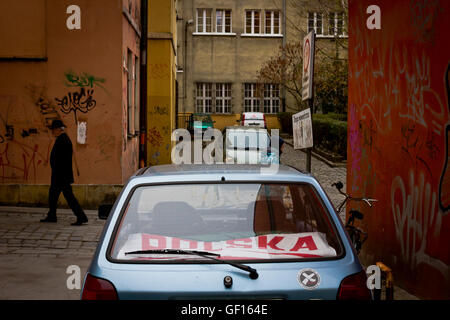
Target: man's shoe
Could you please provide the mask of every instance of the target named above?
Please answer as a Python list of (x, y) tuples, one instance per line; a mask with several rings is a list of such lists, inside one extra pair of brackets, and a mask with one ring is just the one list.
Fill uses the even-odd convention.
[(46, 218), (40, 220), (40, 222), (48, 222), (55, 223), (57, 222), (57, 218), (55, 217), (51, 217), (47, 216)]
[(79, 226), (83, 224), (83, 223), (87, 223), (88, 222), (88, 218), (85, 216), (79, 219), (76, 219), (78, 220), (70, 225), (74, 226)]

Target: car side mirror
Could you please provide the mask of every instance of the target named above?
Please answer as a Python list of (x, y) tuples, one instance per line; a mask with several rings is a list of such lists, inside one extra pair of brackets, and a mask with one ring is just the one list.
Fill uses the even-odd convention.
[(98, 218), (104, 220), (106, 220), (108, 217), (112, 209), (113, 205), (111, 204), (102, 204), (104, 205), (100, 205), (98, 209)]

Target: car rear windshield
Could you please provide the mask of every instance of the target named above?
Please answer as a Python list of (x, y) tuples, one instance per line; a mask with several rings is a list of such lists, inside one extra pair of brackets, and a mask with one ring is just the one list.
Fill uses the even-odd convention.
[(179, 263), (188, 260), (204, 260), (208, 258), (192, 255), (150, 253), (142, 254), (125, 254), (133, 251), (171, 249), (194, 250), (219, 254), (219, 259), (249, 261), (319, 259), (339, 256), (342, 250), (338, 236), (327, 210), (313, 186), (309, 184), (298, 184), (223, 183), (219, 184), (187, 184), (142, 186), (135, 189), (121, 217), (117, 223), (118, 228), (115, 235), (109, 257), (115, 260), (139, 260), (147, 262), (167, 262)]

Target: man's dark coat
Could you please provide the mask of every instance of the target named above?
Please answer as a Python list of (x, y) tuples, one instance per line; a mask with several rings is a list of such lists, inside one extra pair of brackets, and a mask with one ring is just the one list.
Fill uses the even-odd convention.
[(73, 153), (72, 144), (70, 139), (66, 133), (63, 133), (57, 137), (57, 138), (52, 149), (50, 157), (50, 163), (52, 171), (51, 179), (51, 183), (58, 185), (70, 184), (74, 182), (73, 172), (72, 167), (72, 157)]

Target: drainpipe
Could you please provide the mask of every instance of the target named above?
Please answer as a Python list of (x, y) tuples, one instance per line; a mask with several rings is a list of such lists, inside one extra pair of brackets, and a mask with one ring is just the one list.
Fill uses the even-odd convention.
[(148, 0), (141, 0), (141, 29), (140, 54), (141, 58), (140, 73), (140, 119), (140, 127), (139, 150), (139, 168), (147, 167), (147, 145), (146, 141), (147, 127), (147, 62), (148, 26)]
[[(283, 0), (283, 2), (282, 7), (283, 5), (282, 24), (283, 33), (282, 42), (282, 46), (283, 48), (282, 55), (283, 61), (285, 58), (285, 53), (284, 49), (286, 45), (286, 38), (287, 34), (286, 23), (286, 0)], [(282, 112), (286, 112), (286, 90), (284, 86), (284, 84), (281, 89), (282, 101)], [(282, 77), (283, 85), (286, 80), (286, 70), (283, 66)]]
[(193, 24), (193, 20), (191, 19), (187, 21), (186, 21), (184, 25), (184, 38), (183, 59), (183, 115), (186, 111), (186, 105), (187, 95), (186, 91), (187, 83), (187, 67), (186, 63), (187, 55), (187, 32), (188, 26)]

